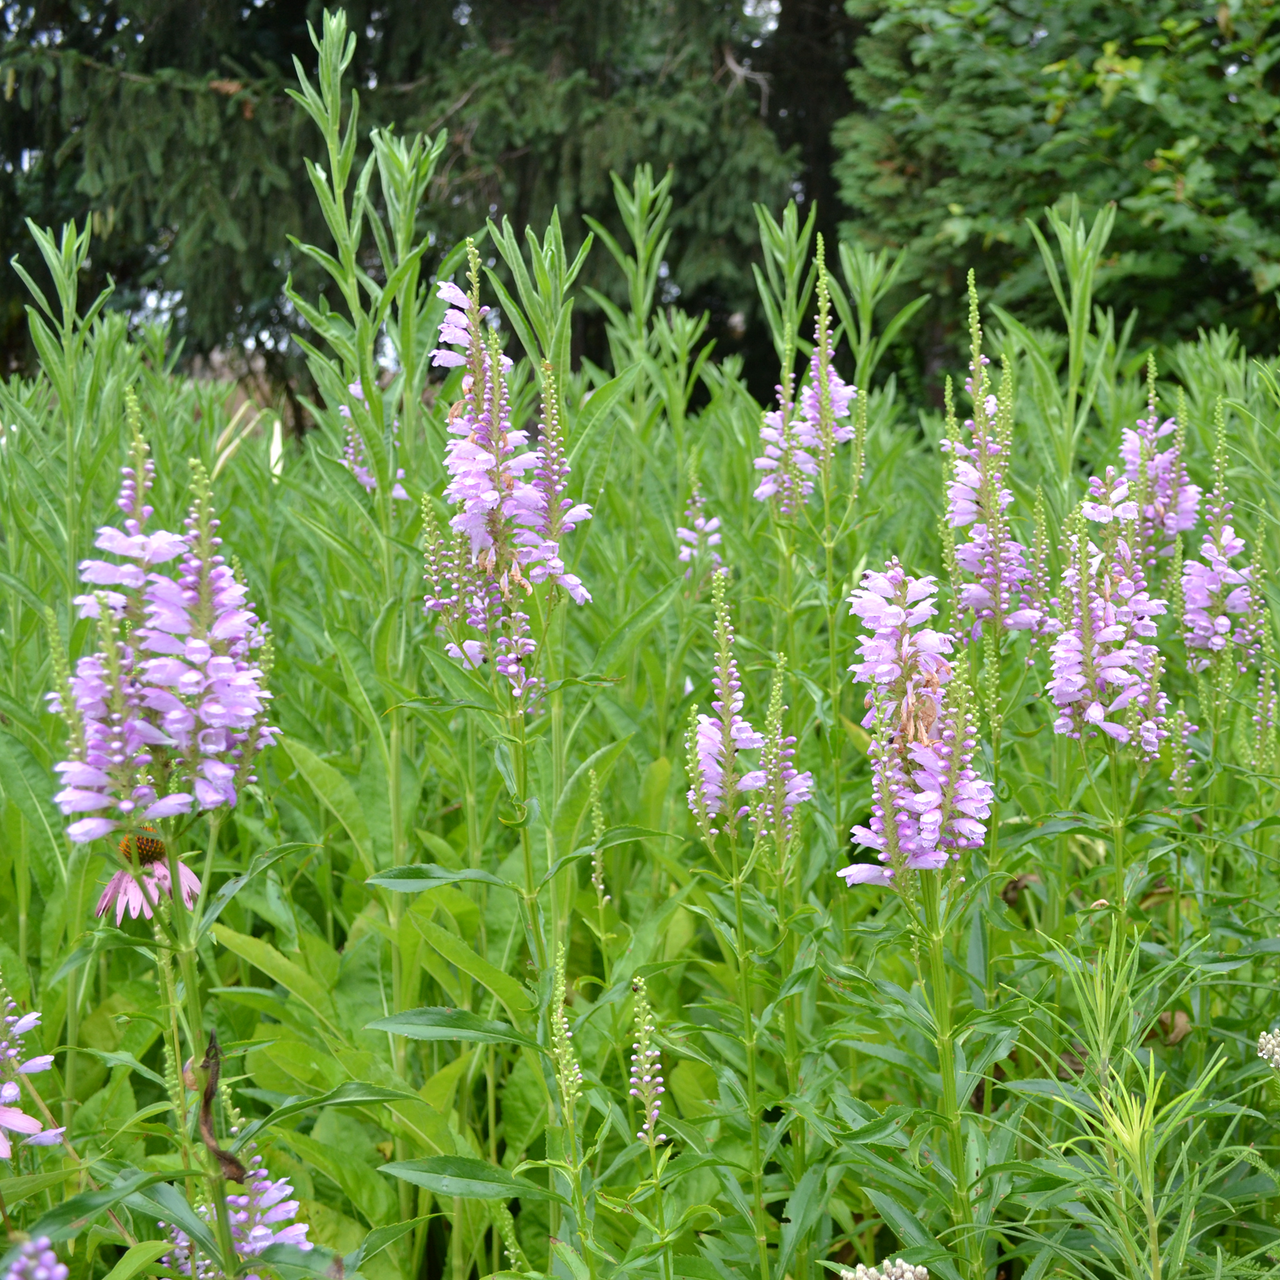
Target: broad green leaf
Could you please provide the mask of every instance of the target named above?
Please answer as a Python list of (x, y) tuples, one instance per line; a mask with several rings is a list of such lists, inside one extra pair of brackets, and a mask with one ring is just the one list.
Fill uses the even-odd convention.
[(130, 1280), (173, 1249), (173, 1241), (147, 1241), (132, 1245), (106, 1275), (105, 1280)]
[(481, 956), (459, 937), (417, 913), (413, 913), (412, 920), (425, 941), (447, 960), (479, 982), (496, 996), (515, 1020), (535, 1009), (534, 1001), (519, 982)]
[(349, 1081), (324, 1094), (313, 1097), (295, 1097), (289, 1099), (269, 1115), (253, 1122), (242, 1129), (231, 1146), (232, 1153), (237, 1152), (259, 1132), (315, 1108), (330, 1107), (350, 1107), (410, 1101), (421, 1103), (419, 1095), (411, 1090), (390, 1088), (358, 1081)]
[(425, 863), (390, 868), (368, 878), (365, 883), (397, 892), (416, 893), (436, 888), (442, 885), (457, 882), (472, 882), (488, 884), (509, 889), (518, 887), (483, 870), (466, 868), (454, 869), (434, 864)]
[(321, 801), (335, 816), (349, 835), (367, 875), (372, 875), (377, 868), (373, 856), (373, 846), (365, 814), (349, 781), (335, 768), (319, 758), (306, 746), (291, 738), (280, 738), (280, 744)]
[(219, 923), (213, 932), (216, 941), (269, 976), (301, 1001), (327, 1024), (331, 1032), (339, 1032), (338, 1017), (330, 995), (317, 980), (262, 939), (240, 934)]

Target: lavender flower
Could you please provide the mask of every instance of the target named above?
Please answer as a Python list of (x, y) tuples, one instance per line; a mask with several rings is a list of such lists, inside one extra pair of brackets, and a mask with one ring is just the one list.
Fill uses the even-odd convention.
[[(782, 701), (782, 688), (786, 659), (779, 654), (778, 666), (773, 680), (760, 761), (757, 801), (751, 811), (751, 820), (757, 831), (770, 834), (780, 850), (788, 846), (794, 833), (793, 813), (796, 807), (812, 798), (813, 782), (811, 771), (798, 772), (793, 765), (796, 737), (784, 733), (783, 722), (787, 707)], [(755, 782), (756, 774), (748, 774), (746, 779)]]
[(859, 844), (877, 851), (881, 865), (855, 863), (838, 871), (849, 886), (858, 883), (889, 884), (900, 870), (941, 869), (964, 848), (980, 846), (994, 793), (972, 767), (977, 737), (965, 680), (951, 685), (952, 668), (946, 658), (953, 646), (952, 637), (920, 625), (936, 614), (936, 579), (908, 577), (895, 558), (880, 572), (867, 572), (850, 599), (851, 609), (872, 632), (858, 641), (862, 660), (851, 669), (856, 679), (872, 684), (864, 726), (874, 728), (872, 747), (873, 801), (870, 822), (851, 831)]
[(13, 1156), (9, 1133), (25, 1135), (24, 1146), (49, 1146), (61, 1143), (65, 1131), (62, 1127), (45, 1129), (41, 1121), (23, 1110), (21, 1105), (24, 1081), (31, 1076), (49, 1070), (53, 1064), (53, 1056), (49, 1054), (31, 1054), (23, 1041), (40, 1025), (41, 1015), (38, 1011), (23, 1013), (0, 982), (0, 999), (4, 1007), (3, 1026), (0, 1030), (0, 1159), (9, 1159)]
[(1219, 406), (1218, 446), (1215, 452), (1214, 483), (1206, 508), (1208, 530), (1202, 541), (1200, 561), (1190, 559), (1183, 562), (1181, 582), (1183, 637), (1190, 654), (1188, 666), (1194, 671), (1205, 671), (1218, 656), (1225, 657), (1232, 645), (1238, 650), (1236, 661), (1241, 673), (1256, 661), (1261, 650), (1262, 610), (1253, 590), (1256, 566), (1236, 566), (1232, 562), (1244, 552), (1244, 540), (1235, 534), (1231, 521), (1233, 505), (1227, 493), (1226, 472), (1225, 429)]
[(676, 536), (679, 544), (678, 561), (691, 565), (685, 575), (687, 579), (693, 575), (695, 565), (709, 564), (714, 569), (720, 568), (722, 561), (719, 553), (715, 548), (721, 544), (720, 521), (718, 517), (707, 518), (703, 496), (696, 477), (691, 476), (690, 493), (685, 513), (686, 525), (676, 527)]
[[(344, 404), (338, 407), (339, 414), (346, 422), (346, 437), (343, 452), (343, 464), (368, 493), (377, 489), (377, 478), (368, 468), (362, 439), (355, 424), (351, 408)], [(398, 500), (408, 500), (409, 496), (402, 484), (405, 474), (403, 467), (396, 467), (392, 498)], [(348, 386), (348, 392), (354, 400), (363, 404), (365, 400), (361, 382), (357, 380)], [(391, 439), (391, 453), (393, 461), (399, 445), (398, 431), (399, 425), (397, 421), (392, 424)]]
[(653, 1150), (668, 1139), (666, 1134), (657, 1132), (660, 1113), (661, 1097), (665, 1092), (661, 1071), (660, 1050), (653, 1042), (656, 1026), (643, 978), (636, 977), (631, 985), (636, 997), (635, 1026), (635, 1040), (632, 1046), (629, 1091), (631, 1097), (636, 1098), (643, 1117), (641, 1128), (635, 1137)]
[(955, 585), (960, 609), (973, 615), (972, 632), (976, 638), (985, 622), (993, 622), (998, 629), (1042, 631), (1047, 617), (1035, 592), (1036, 578), (1028, 564), (1025, 546), (1012, 537), (1006, 512), (1014, 497), (1006, 485), (1012, 442), (1012, 377), (1006, 365), (999, 398), (988, 390), (986, 368), (990, 361), (980, 353), (981, 334), (976, 290), (972, 271), (969, 278), (972, 357), (966, 387), (975, 404), (975, 417), (964, 422), (965, 436), (956, 424), (948, 390), (948, 437), (940, 446), (949, 456), (947, 530), (968, 529), (968, 539), (954, 546), (954, 568), (965, 576), (956, 576)]
[(43, 1236), (22, 1243), (19, 1255), (7, 1270), (5, 1280), (67, 1280), (69, 1273), (67, 1266), (59, 1261), (49, 1237)]
[[(100, 528), (96, 545), (126, 562), (86, 561), (80, 566), (85, 581), (124, 588), (81, 597), (82, 615), (98, 618), (99, 650), (79, 660), (73, 673), (59, 664), (57, 689), (48, 696), (50, 709), (64, 716), (70, 731), (69, 758), (54, 766), (64, 785), (54, 798), (65, 815), (90, 814), (71, 823), (67, 835), (81, 844), (122, 830), (121, 857), (140, 866), (115, 875), (97, 909), (100, 915), (116, 900), (118, 921), (126, 908), (149, 915), (156, 891), (171, 892), (169, 868), (162, 861), (163, 845), (137, 833), (155, 831), (154, 821), (235, 804), (243, 784), (254, 782), (253, 760), (277, 731), (266, 723), (265, 673), (254, 657), (268, 638), (235, 571), (222, 557), (207, 472), (193, 461), (193, 500), (183, 534), (142, 532), (151, 509), (144, 502), (151, 475), (145, 440), (135, 431), (119, 503), (126, 514), (125, 529)], [(200, 888), (194, 872), (179, 871), (184, 898), (190, 902)], [(152, 569), (181, 556), (176, 578)]]
[[(256, 1257), (273, 1244), (291, 1245), (305, 1252), (315, 1247), (307, 1238), (308, 1225), (294, 1221), (299, 1211), (299, 1201), (289, 1198), (294, 1194), (292, 1185), (285, 1176), (274, 1180), (262, 1165), (262, 1155), (254, 1154), (249, 1163), (243, 1193), (227, 1195), (232, 1241), (236, 1254), (246, 1260)], [(196, 1252), (189, 1237), (176, 1225), (167, 1227), (175, 1248), (163, 1257), (166, 1265), (196, 1280), (216, 1280), (220, 1275), (214, 1260)], [(208, 1205), (198, 1205), (197, 1210), (206, 1221), (213, 1222), (214, 1212)], [(264, 1280), (257, 1272), (245, 1272), (245, 1280)]]
[(450, 477), (443, 496), (456, 506), (449, 524), (459, 540), (452, 544), (442, 537), (428, 503), (424, 503), (426, 612), (436, 614), (451, 638), (445, 650), (472, 669), (490, 660), (507, 679), (514, 697), (528, 707), (539, 682), (527, 673), (536, 645), (528, 633), (528, 617), (511, 606), (514, 590), (531, 593), (535, 584), (551, 582), (561, 587), (579, 605), (592, 599), (581, 580), (565, 568), (559, 541), (592, 514), (589, 507), (566, 497), (569, 476), (555, 380), (549, 365), (543, 369), (543, 414), (539, 448), (529, 450), (527, 434), (511, 425), (506, 374), (512, 364), (484, 329), (488, 308), (479, 305), (479, 259), (473, 244), (469, 246), (471, 296), (448, 281), (438, 285), (439, 295), (451, 304), (440, 329), (441, 341), (467, 347), (466, 355), (442, 347), (432, 353), (434, 365), (468, 368), (463, 380), (464, 397), (450, 412), (446, 467)]
[[(1125, 468), (1125, 474), (1141, 506), (1140, 538), (1143, 562), (1149, 567), (1160, 557), (1171, 557), (1178, 534), (1195, 527), (1202, 490), (1189, 481), (1183, 461), (1184, 436), (1181, 424), (1172, 418), (1159, 422), (1155, 403), (1154, 361), (1151, 357), (1147, 417), (1138, 419), (1135, 427), (1124, 429), (1120, 452)], [(1167, 448), (1157, 449), (1157, 442), (1172, 435), (1173, 439)]]
[(777, 390), (778, 408), (765, 414), (760, 431), (762, 450), (754, 465), (763, 475), (753, 495), (759, 501), (777, 500), (779, 515), (789, 516), (801, 509), (813, 491), (815, 477), (829, 469), (834, 456), (834, 446), (857, 438), (857, 428), (850, 418), (852, 402), (857, 398), (857, 389), (844, 381), (834, 367), (829, 290), (819, 236), (818, 255), (818, 305), (813, 352), (809, 364), (809, 379), (797, 398), (793, 397), (792, 374), (789, 361)]
[(1157, 634), (1154, 619), (1166, 612), (1166, 602), (1149, 594), (1142, 565), (1132, 539), (1138, 517), (1137, 506), (1129, 496), (1129, 482), (1109, 467), (1104, 477), (1090, 480), (1090, 500), (1082, 504), (1081, 515), (1107, 526), (1103, 550), (1086, 537), (1082, 520), (1078, 518), (1067, 538), (1067, 561), (1059, 594), (1064, 615), (1061, 630), (1051, 646), (1052, 675), (1046, 687), (1059, 713), (1054, 725), (1055, 732), (1076, 738), (1102, 733), (1123, 744), (1135, 740), (1147, 756), (1154, 757), (1167, 733), (1165, 722), (1166, 696), (1158, 689), (1161, 661), (1157, 647), (1147, 642)]
[(733, 651), (734, 634), (724, 593), (728, 570), (720, 569), (713, 576), (713, 602), (715, 613), (716, 665), (712, 681), (716, 697), (711, 704), (716, 716), (698, 714), (696, 706), (692, 708), (687, 743), (690, 786), (687, 799), (707, 840), (720, 833), (711, 823), (722, 814), (737, 818), (736, 795), (758, 789), (766, 783), (763, 772), (756, 770), (739, 775), (736, 758), (739, 751), (758, 749), (765, 741), (742, 715), (744, 697)]

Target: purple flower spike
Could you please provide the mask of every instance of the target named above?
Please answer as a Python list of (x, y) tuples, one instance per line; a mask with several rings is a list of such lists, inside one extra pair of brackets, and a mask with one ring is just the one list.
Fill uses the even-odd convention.
[(743, 716), (744, 697), (733, 651), (734, 633), (724, 592), (728, 571), (721, 568), (713, 577), (713, 601), (715, 610), (716, 664), (712, 679), (715, 696), (711, 706), (716, 715), (699, 714), (693, 707), (687, 741), (690, 787), (687, 799), (707, 840), (720, 833), (711, 822), (728, 814), (731, 821), (738, 815), (737, 795), (757, 790), (765, 785), (765, 775), (757, 769), (740, 774), (737, 765), (737, 752), (762, 748), (764, 739)]
[(1128, 498), (1128, 483), (1108, 468), (1104, 478), (1090, 481), (1091, 500), (1082, 504), (1081, 515), (1099, 522), (1107, 533), (1103, 550), (1087, 538), (1082, 519), (1077, 518), (1064, 549), (1067, 561), (1060, 587), (1061, 629), (1051, 645), (1052, 676), (1046, 687), (1058, 711), (1054, 732), (1076, 738), (1104, 735), (1122, 744), (1132, 743), (1153, 758), (1167, 734), (1166, 719), (1167, 696), (1159, 690), (1160, 656), (1156, 645), (1148, 642), (1156, 636), (1155, 618), (1166, 612), (1166, 602), (1149, 594), (1142, 564), (1132, 541), (1138, 518), (1137, 505)]
[(24, 1146), (46, 1146), (61, 1142), (64, 1130), (60, 1128), (45, 1129), (41, 1121), (22, 1108), (24, 1097), (30, 1107), (29, 1085), (24, 1089), (23, 1079), (46, 1071), (53, 1066), (53, 1055), (32, 1053), (25, 1040), (40, 1028), (41, 1015), (37, 1010), (23, 1014), (0, 979), (0, 1070), (0, 1160), (12, 1159), (13, 1134), (18, 1136)]
[[(267, 634), (233, 568), (224, 560), (207, 472), (193, 461), (193, 498), (184, 534), (142, 532), (148, 514), (136, 476), (149, 476), (145, 441), (135, 436), (119, 504), (126, 512), (126, 530), (99, 529), (98, 547), (142, 563), (141, 580), (129, 578), (122, 593), (100, 591), (88, 597), (98, 622), (99, 651), (78, 660), (74, 672), (58, 667), (58, 687), (48, 698), (50, 709), (64, 717), (70, 731), (68, 758), (54, 766), (63, 785), (53, 798), (65, 815), (76, 818), (67, 828), (71, 841), (84, 844), (120, 831), (122, 859), (130, 865), (113, 876), (97, 907), (99, 916), (115, 903), (119, 922), (125, 910), (150, 917), (158, 892), (172, 893), (171, 873), (162, 842), (152, 838), (156, 821), (237, 804), (242, 786), (254, 782), (253, 759), (277, 732), (265, 719), (270, 694), (257, 655), (267, 645)], [(189, 905), (201, 889), (190, 869), (179, 867), (180, 890)], [(87, 579), (100, 582), (99, 562), (88, 562)], [(179, 558), (175, 575), (151, 568)]]
[(457, 541), (441, 536), (430, 501), (424, 500), (426, 612), (439, 617), (441, 631), (449, 636), (445, 651), (473, 670), (489, 662), (507, 679), (512, 695), (528, 711), (542, 682), (528, 674), (537, 648), (528, 628), (529, 617), (512, 604), (517, 590), (529, 595), (537, 584), (554, 583), (579, 605), (592, 600), (587, 587), (563, 563), (560, 540), (592, 515), (590, 507), (567, 497), (569, 470), (559, 412), (559, 396), (550, 366), (543, 368), (543, 414), (538, 448), (530, 449), (526, 432), (512, 427), (507, 376), (512, 361), (502, 355), (483, 321), (489, 309), (479, 305), (479, 258), (473, 245), (469, 246), (471, 296), (449, 281), (438, 285), (438, 295), (451, 305), (440, 328), (440, 342), (466, 347), (466, 355), (443, 348), (433, 352), (433, 364), (468, 369), (462, 381), (463, 397), (450, 412), (445, 464), (449, 477), (443, 496), (455, 507), (449, 523)]
[(838, 871), (848, 884), (888, 884), (903, 870), (938, 870), (959, 857), (960, 850), (981, 845), (993, 796), (992, 788), (971, 767), (978, 743), (965, 680), (951, 684), (952, 670), (946, 656), (953, 649), (953, 637), (921, 625), (935, 614), (936, 579), (908, 577), (895, 557), (882, 572), (867, 572), (850, 599), (851, 609), (872, 632), (858, 640), (862, 660), (852, 668), (855, 679), (870, 684), (864, 726), (872, 729), (873, 803), (869, 822), (851, 830), (858, 844), (876, 851), (881, 865), (855, 863)]
[[(291, 1198), (295, 1191), (287, 1178), (273, 1179), (263, 1165), (261, 1154), (255, 1154), (250, 1159), (242, 1193), (227, 1194), (226, 1199), (233, 1247), (238, 1257), (247, 1260), (257, 1257), (273, 1244), (291, 1245), (305, 1252), (315, 1247), (306, 1237), (310, 1226), (295, 1221), (300, 1208), (299, 1200)], [(166, 1265), (195, 1280), (220, 1280), (215, 1261), (196, 1251), (189, 1237), (177, 1226), (170, 1224), (168, 1228), (174, 1247), (163, 1259)], [(209, 1205), (201, 1204), (196, 1211), (207, 1221), (213, 1223), (214, 1215)], [(262, 1276), (251, 1270), (245, 1273), (245, 1280), (263, 1280)]]
[[(338, 407), (339, 415), (346, 421), (346, 437), (343, 452), (343, 464), (367, 492), (372, 493), (377, 489), (377, 478), (367, 466), (363, 442), (355, 423), (351, 408), (345, 404)], [(396, 467), (392, 496), (396, 500), (408, 500), (409, 496), (402, 484), (405, 474), (403, 467)], [(400, 426), (396, 420), (392, 425), (390, 436), (390, 452), (393, 467), (399, 444), (398, 430)], [(357, 403), (366, 403), (361, 383), (357, 380), (348, 387), (348, 392)]]
[(784, 382), (777, 387), (778, 408), (765, 414), (759, 435), (763, 448), (753, 467), (763, 475), (753, 494), (758, 501), (774, 501), (779, 515), (786, 517), (798, 513), (814, 490), (814, 478), (830, 468), (836, 445), (861, 439), (850, 415), (858, 390), (843, 380), (833, 365), (834, 350), (829, 315), (829, 293), (820, 237), (818, 249), (818, 312), (808, 380), (797, 397), (793, 394), (791, 369), (784, 370)]
[[(1150, 568), (1158, 558), (1171, 557), (1178, 534), (1196, 526), (1201, 489), (1189, 481), (1182, 458), (1183, 442), (1181, 425), (1173, 418), (1159, 422), (1155, 400), (1154, 370), (1152, 366), (1147, 418), (1137, 420), (1135, 427), (1124, 429), (1120, 452), (1126, 475), (1136, 499), (1142, 497), (1140, 537), (1143, 562)], [(1157, 442), (1173, 437), (1166, 448), (1157, 448)]]
[(1219, 658), (1233, 652), (1241, 674), (1257, 663), (1262, 650), (1263, 616), (1260, 595), (1255, 589), (1256, 566), (1236, 564), (1245, 549), (1244, 540), (1236, 534), (1231, 522), (1233, 507), (1226, 484), (1225, 426), (1220, 416), (1218, 445), (1215, 455), (1213, 488), (1205, 510), (1208, 531), (1201, 542), (1201, 560), (1189, 559), (1183, 563), (1181, 586), (1183, 605), (1182, 629), (1191, 671), (1205, 671)]
[(966, 387), (975, 402), (975, 416), (959, 428), (954, 420), (948, 384), (948, 437), (940, 446), (949, 457), (947, 489), (947, 525), (950, 530), (967, 530), (967, 537), (954, 545), (954, 586), (961, 611), (972, 616), (972, 634), (976, 639), (984, 623), (992, 622), (1000, 629), (1028, 631), (1037, 636), (1045, 627), (1046, 615), (1033, 566), (1029, 565), (1026, 547), (1012, 536), (1007, 511), (1014, 497), (1007, 485), (1012, 443), (1012, 377), (1006, 368), (1000, 395), (990, 394), (986, 371), (988, 359), (981, 355), (977, 295), (970, 273), (970, 320), (973, 350)]

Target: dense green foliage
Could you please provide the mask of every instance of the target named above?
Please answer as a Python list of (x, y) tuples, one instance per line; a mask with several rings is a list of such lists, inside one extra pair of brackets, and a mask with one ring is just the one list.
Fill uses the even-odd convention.
[[(177, 332), (203, 352), (233, 337), (260, 346), (271, 359), (298, 324), (282, 293), (291, 270), (310, 292), (320, 281), (288, 245), (289, 235), (314, 242), (324, 234), (302, 161), (315, 147), (315, 131), (285, 90), (294, 82), (294, 59), (315, 70), (305, 20), (318, 20), (319, 3), (283, 0), (247, 7), (234, 0), (202, 5), (127, 1), (108, 5), (7, 5), (0, 67), (7, 98), (0, 122), (0, 240), (14, 249), (24, 239), (23, 216), (47, 226), (92, 215), (95, 231), (94, 280), (112, 274), (125, 290), (115, 304), (137, 310), (151, 292), (175, 314)], [(550, 7), (499, 0), (415, 0), (349, 8), (362, 42), (347, 83), (359, 89), (362, 149), (370, 125), (448, 135), (447, 151), (421, 213), (420, 231), (449, 244), (482, 227), (489, 214), (540, 227), (557, 205), (569, 237), (581, 242), (583, 213), (614, 221), (610, 170), (628, 173), (640, 162), (675, 167), (677, 200), (669, 267), (684, 293), (699, 295), (723, 317), (750, 304), (741, 264), (755, 246), (754, 200), (780, 207), (794, 173), (760, 112), (760, 81), (746, 78), (760, 24), (723, 0), (573, 0)], [(5, 272), (1, 344), (15, 352), (23, 343), (20, 282)], [(616, 288), (616, 274), (605, 271), (595, 285)]]
[(1042, 324), (1057, 311), (1026, 221), (1072, 192), (1091, 210), (1116, 201), (1118, 220), (1098, 281), (1099, 300), (1122, 314), (1138, 311), (1138, 333), (1167, 342), (1225, 322), (1260, 350), (1274, 347), (1277, 315), (1273, 294), (1280, 281), (1280, 181), (1275, 120), (1280, 107), (1278, 7), (1268, 0), (1186, 3), (1175, 0), (990, 0), (945, 4), (851, 0), (847, 8), (869, 24), (849, 76), (856, 106), (836, 130), (841, 194), (853, 213), (849, 228), (870, 245), (911, 246), (910, 277), (938, 298), (933, 325), (953, 328), (965, 273), (972, 265), (996, 302), (1019, 308), (1025, 320)]
[[(712, 359), (700, 317), (658, 304), (670, 188), (643, 169), (616, 191), (621, 239), (601, 238), (629, 286), (624, 306), (608, 302), (610, 367), (570, 367), (571, 314), (586, 262), (566, 250), (556, 222), (526, 239), (494, 230), (495, 267), (474, 282), (503, 315), (491, 338), (510, 343), (513, 427), (564, 421), (572, 497), (594, 508), (562, 546), (594, 598), (579, 607), (546, 582), (525, 593), (546, 692), (527, 716), (493, 663), (457, 664), (422, 607), (425, 526), (448, 521), (443, 460), (465, 373), (430, 368), (444, 306), (429, 282), (414, 213), (440, 159), (427, 140), (374, 133), (366, 188), (342, 88), (343, 25), (329, 18), (320, 70), (302, 95), (324, 141), (313, 171), (327, 238), (303, 247), (341, 311), (295, 289), (320, 402), (316, 430), (290, 441), (225, 385), (176, 375), (163, 327), (139, 331), (79, 292), (89, 235), (38, 239), (53, 291), (28, 312), (40, 370), (0, 383), (0, 969), (53, 1065), (23, 1086), (67, 1126), (64, 1147), (16, 1146), (0, 1180), (12, 1258), (24, 1233), (47, 1234), (77, 1280), (176, 1277), (161, 1221), (191, 1235), (209, 1277), (564, 1280), (808, 1280), (900, 1253), (944, 1280), (1192, 1280), (1273, 1274), (1279, 1245), (1280, 1075), (1258, 1057), (1258, 1034), (1277, 1025), (1277, 737), (1274, 585), (1264, 586), (1258, 650), (1239, 674), (1231, 646), (1201, 672), (1182, 640), (1177, 556), (1146, 566), (1170, 612), (1157, 618), (1164, 690), (1196, 723), (1190, 769), (1168, 743), (1158, 760), (1053, 733), (1045, 641), (989, 628), (953, 653), (952, 686), (975, 707), (979, 772), (997, 785), (986, 837), (951, 873), (902, 870), (894, 888), (841, 882), (873, 803), (862, 685), (848, 677), (865, 631), (845, 601), (864, 573), (896, 555), (911, 574), (940, 576), (938, 626), (960, 627), (959, 580), (940, 525), (953, 422), (907, 410), (897, 390), (891, 259), (817, 241), (794, 208), (760, 219), (760, 289), (785, 384), (813, 385), (797, 344), (830, 298), (863, 393), (808, 502), (788, 514), (755, 496), (762, 415), (737, 358)], [(271, 717), (284, 731), (235, 805), (157, 832), (205, 881), (191, 912), (161, 898), (155, 922), (94, 916), (99, 886), (124, 864), (111, 841), (71, 844), (52, 799), (68, 733), (44, 696), (100, 639), (73, 603), (98, 528), (111, 524), (135, 415), (156, 460), (154, 528), (181, 529), (191, 481), (211, 476), (224, 548), (271, 628)], [(1063, 336), (974, 309), (972, 336), (992, 357), (989, 385), (1012, 437), (1010, 528), (1030, 546), (1039, 514), (1056, 591), (1088, 478), (1117, 463), (1122, 433), (1149, 409), (1177, 416), (1193, 481), (1229, 483), (1236, 524), (1261, 572), (1280, 566), (1280, 364), (1253, 360), (1224, 332), (1172, 344), (1149, 385), (1128, 329), (1090, 306), (1109, 222), (1050, 221), (1042, 261), (1061, 291)], [(795, 827), (723, 816), (714, 835), (689, 812), (686, 737), (696, 705), (706, 708), (731, 619), (747, 718), (789, 736), (814, 785)], [(290, 1178), (316, 1250), (239, 1258), (220, 1232), (230, 1161), (252, 1140), (274, 1176)], [(664, 1069), (661, 1145), (642, 1141), (629, 1065), (632, 1043), (656, 1046)], [(698, 490), (723, 539), (677, 559)], [(347, 446), (364, 454), (370, 488), (343, 461)], [(465, 285), (462, 245), (443, 271)], [(1180, 546), (1199, 555), (1202, 520)]]

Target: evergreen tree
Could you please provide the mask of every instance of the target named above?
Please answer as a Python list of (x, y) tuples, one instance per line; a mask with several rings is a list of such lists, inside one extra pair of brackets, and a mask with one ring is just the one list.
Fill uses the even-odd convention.
[[(6, 259), (16, 251), (32, 266), (25, 216), (47, 226), (91, 216), (95, 232), (92, 287), (111, 275), (118, 285), (115, 306), (169, 310), (192, 350), (245, 342), (278, 358), (296, 321), (283, 304), (282, 285), (291, 271), (305, 292), (321, 284), (287, 238), (326, 242), (303, 161), (319, 144), (313, 128), (285, 91), (295, 83), (294, 59), (313, 72), (315, 56), (306, 23), (318, 23), (322, 4), (293, 0), (112, 0), (104, 5), (38, 0), (1, 9), (6, 25), (0, 63), (7, 104), (0, 127), (0, 226)], [(617, 226), (609, 172), (629, 175), (640, 161), (676, 169), (669, 273), (687, 305), (708, 306), (721, 316), (752, 306), (752, 282), (744, 264), (756, 247), (755, 200), (777, 210), (790, 194), (795, 159), (783, 151), (761, 112), (761, 83), (738, 74), (769, 16), (751, 17), (729, 0), (390, 0), (344, 6), (359, 41), (352, 69), (363, 129), (392, 124), (402, 132), (448, 130), (448, 143), (421, 224), (443, 250), (493, 217), (540, 227), (557, 204), (569, 238), (583, 237), (582, 213)], [(7, 267), (0, 293), (0, 341), (13, 361), (24, 349), (23, 287)], [(593, 255), (583, 280), (608, 292), (618, 289), (607, 254)]]

